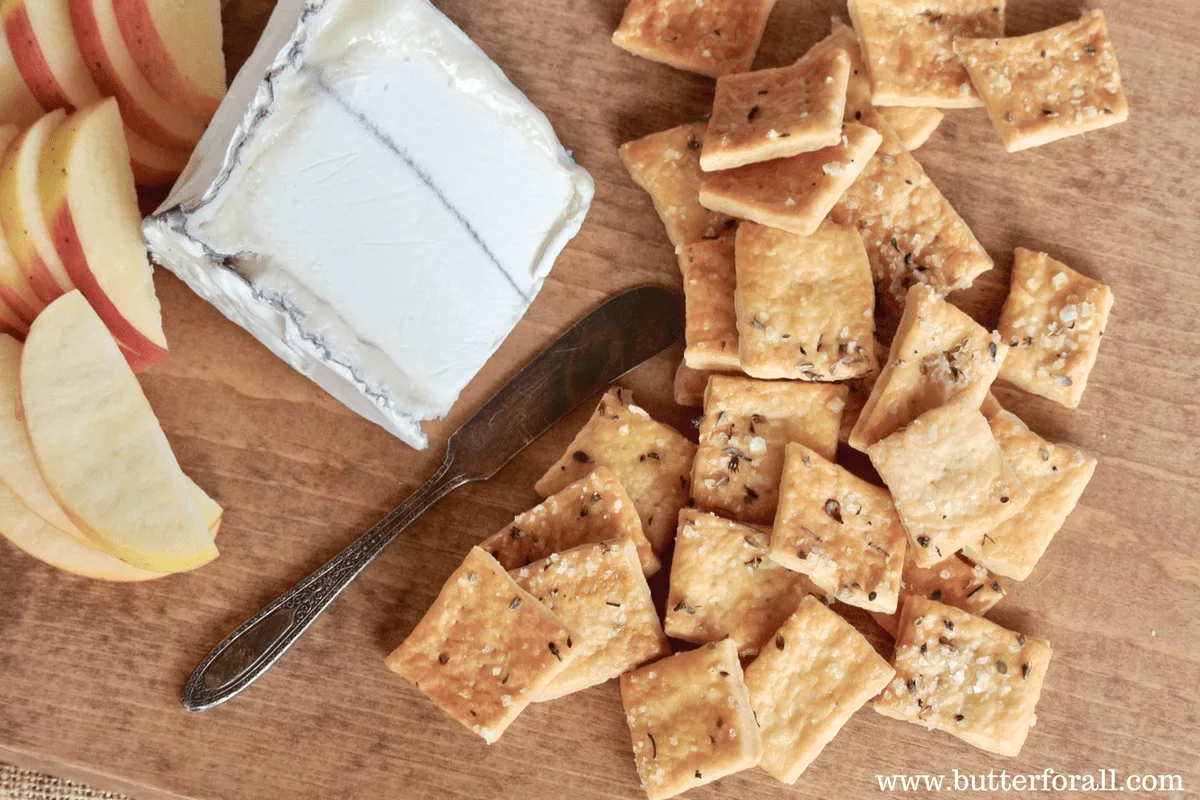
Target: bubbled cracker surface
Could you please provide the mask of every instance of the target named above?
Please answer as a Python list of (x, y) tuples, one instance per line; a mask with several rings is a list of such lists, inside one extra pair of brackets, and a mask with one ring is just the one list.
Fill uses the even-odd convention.
[(1041, 639), (1024, 636), (955, 608), (916, 596), (906, 603), (892, 662), (897, 674), (875, 701), (874, 708), (884, 715), (921, 724), (927, 728), (944, 731), (988, 752), (1015, 757), (1035, 720), (1036, 707), (1051, 654), (1049, 643)]
[(830, 459), (836, 453), (837, 435), (848, 389), (844, 385), (807, 382), (763, 381), (737, 377), (713, 376), (709, 383), (693, 471), (693, 496), (698, 508), (717, 511), (746, 523), (771, 524), (778, 504), (778, 488), (784, 460), (784, 446), (789, 442), (802, 442)]
[(836, 145), (786, 158), (708, 174), (700, 191), (700, 201), (703, 206), (734, 216), (804, 235), (812, 234), (866, 166), (879, 144), (880, 136), (875, 130), (864, 125), (845, 124), (840, 142)]
[(798, 575), (771, 561), (768, 556), (769, 534), (757, 528), (730, 521), (709, 513), (686, 508), (680, 515), (670, 580), (665, 626), (668, 635), (696, 643), (714, 642), (728, 637), (734, 641), (743, 655), (757, 652), (781, 623), (793, 612), (805, 592)]
[(635, 183), (650, 195), (656, 210), (665, 227), (670, 243), (677, 247), (720, 236), (732, 230), (735, 221), (726, 215), (708, 210), (699, 204), (699, 194), (703, 178), (699, 162), (701, 143), (708, 123), (696, 122), (653, 134), (625, 144), (618, 150), (621, 160)]
[(785, 466), (781, 483), (779, 506), (771, 536), (771, 559), (789, 569), (808, 575), (816, 585), (845, 603), (870, 610), (893, 612), (896, 606), (907, 538), (888, 491), (866, 482), (801, 444), (787, 444)]
[(573, 661), (576, 634), (516, 583), (493, 558), (476, 546), (453, 573), (428, 611), (405, 641), (386, 658), (387, 666), (410, 682), (449, 715), (491, 743), (496, 741), (521, 710)]
[(670, 654), (670, 649), (639, 562), (636, 547), (629, 539), (586, 545), (559, 553), (511, 572), (517, 583), (539, 600), (577, 635), (575, 659), (534, 699), (538, 701), (553, 699), (606, 681), (651, 660)]
[(759, 736), (734, 643), (727, 640), (669, 657), (621, 676), (621, 694), (632, 741), (636, 768), (649, 800), (660, 800), (756, 765), (761, 755)]
[(491, 554), (508, 570), (524, 566), (554, 553), (586, 543), (617, 539), (631, 539), (636, 546), (645, 572), (648, 576), (659, 570), (660, 564), (644, 532), (633, 502), (614, 473), (603, 467), (598, 467), (582, 479), (564, 488), (536, 507), (519, 515), (508, 525), (481, 543), (480, 547)]
[[(957, 554), (929, 567), (917, 566), (912, 547), (906, 552), (900, 587), (900, 608), (908, 596), (917, 595), (958, 608), (982, 617), (1004, 597), (1005, 591), (995, 576), (982, 566), (971, 563)], [(899, 609), (893, 614), (872, 613), (873, 617), (889, 634), (896, 635), (901, 613)]]
[(641, 521), (646, 536), (657, 553), (661, 553), (672, 537), (679, 510), (686, 504), (689, 496), (691, 466), (697, 447), (672, 428), (654, 420), (640, 407), (635, 404), (631, 393), (618, 386), (605, 393), (593, 415), (577, 435), (562, 457), (536, 484), (536, 491), (546, 496), (585, 476), (598, 466), (604, 466), (614, 473), (631, 499)]
[(631, 0), (613, 37), (616, 45), (638, 56), (711, 77), (746, 71), (751, 66), (775, 0), (667, 0)]
[(736, 304), (742, 369), (751, 376), (768, 379), (845, 380), (878, 370), (874, 338), (874, 291), (869, 267), (861, 238), (854, 228), (826, 221), (809, 237), (750, 223), (740, 225), (736, 238)]
[(687, 245), (678, 252), (678, 260), (683, 277), (686, 311), (685, 342), (685, 362), (695, 370), (735, 370), (739, 368), (738, 334), (734, 304), (736, 283), (733, 236)]
[(784, 623), (754, 662), (747, 667), (745, 679), (761, 730), (763, 757), (759, 765), (776, 779), (793, 784), (854, 713), (886, 685), (895, 672), (856, 629), (814, 597), (806, 597), (796, 612)]

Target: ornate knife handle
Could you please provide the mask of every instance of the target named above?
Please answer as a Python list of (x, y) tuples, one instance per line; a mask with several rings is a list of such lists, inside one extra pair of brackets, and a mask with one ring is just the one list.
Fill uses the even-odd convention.
[(412, 522), (453, 489), (475, 479), (454, 468), (454, 451), (451, 447), (445, 459), (436, 472), (395, 509), (341, 552), (248, 620), (211, 651), (190, 676), (182, 693), (182, 704), (188, 711), (201, 711), (220, 705), (244, 690), (272, 666), (328, 607), (339, 594)]

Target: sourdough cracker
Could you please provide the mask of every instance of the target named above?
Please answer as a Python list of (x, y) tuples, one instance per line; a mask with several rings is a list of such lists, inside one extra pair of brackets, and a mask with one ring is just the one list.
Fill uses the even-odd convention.
[(803, 235), (811, 235), (867, 165), (881, 140), (879, 132), (865, 125), (845, 124), (840, 142), (836, 145), (786, 158), (708, 174), (700, 190), (700, 204), (708, 209)]
[(893, 129), (907, 150), (912, 151), (917, 149), (925, 143), (944, 119), (944, 113), (936, 108), (921, 107), (895, 106), (879, 108), (879, 113)]
[(863, 111), (871, 108), (871, 93), (867, 70), (863, 62), (858, 38), (853, 29), (836, 16), (831, 19), (831, 33), (823, 39), (812, 46), (800, 60), (804, 61), (828, 57), (830, 53), (840, 49), (847, 54), (850, 64), (850, 73), (848, 78), (844, 114), (844, 122), (854, 122), (861, 121)]
[(758, 528), (731, 521), (710, 513), (685, 508), (680, 514), (671, 574), (664, 628), (669, 636), (700, 644), (730, 639), (736, 643), (741, 656), (755, 655), (796, 607), (806, 592), (797, 575), (771, 561), (767, 554), (771, 535)]
[(974, 408), (981, 405), (1009, 353), (999, 334), (991, 333), (928, 287), (914, 286), (908, 292), (903, 315), (887, 359), (849, 437), (849, 445), (861, 451), (908, 424), (925, 412), (959, 399)]
[(817, 586), (840, 601), (872, 611), (891, 613), (896, 610), (907, 537), (888, 490), (872, 485), (799, 443), (787, 444), (777, 513), (770, 540), (770, 557), (775, 563), (808, 576)]
[(697, 507), (718, 512), (744, 522), (769, 525), (775, 516), (786, 443), (801, 442), (831, 460), (835, 456), (840, 418), (847, 392), (845, 385), (759, 380), (738, 377), (712, 376), (706, 392), (704, 414), (699, 427), (699, 447), (694, 461), (692, 491)]
[(703, 398), (710, 377), (715, 374), (728, 375), (736, 373), (715, 372), (704, 370), (696, 370), (689, 367), (682, 361), (676, 369), (673, 385), (674, 399), (679, 406), (700, 408), (703, 404)]
[(751, 223), (741, 225), (736, 236), (736, 316), (739, 333), (739, 360), (743, 371), (756, 378), (841, 381), (878, 371), (874, 335), (874, 290), (863, 242), (854, 227), (825, 222), (809, 237)]
[(597, 466), (590, 474), (550, 496), (541, 504), (515, 517), (514, 521), (478, 545), (507, 569), (522, 567), (552, 554), (584, 544), (614, 539), (629, 539), (635, 544), (645, 574), (649, 576), (657, 572), (661, 564), (643, 530), (635, 505), (614, 473), (602, 466)]
[(857, 710), (887, 685), (896, 671), (881, 658), (862, 634), (815, 598), (806, 596), (795, 613), (782, 625), (744, 674), (761, 732), (763, 755), (760, 766), (779, 781), (792, 785)]
[(691, 466), (697, 447), (672, 428), (652, 419), (647, 412), (633, 402), (632, 393), (618, 386), (610, 388), (604, 395), (591, 419), (582, 428), (564, 454), (534, 486), (543, 497), (555, 493), (599, 467), (605, 467), (612, 471), (630, 498), (642, 523), (643, 530), (655, 553), (660, 555), (670, 542), (679, 510), (688, 502)]
[(1003, 36), (1005, 0), (848, 0), (848, 11), (860, 41), (872, 88), (872, 103), (877, 106), (931, 106), (941, 108), (968, 108), (983, 105), (965, 70), (953, 51), (955, 39)]
[(964, 554), (995, 573), (1018, 580), (1027, 578), (1066, 519), (1076, 506), (1095, 470), (1097, 461), (1071, 446), (1049, 442), (1030, 430), (1020, 419), (1008, 412), (1002, 411), (989, 421), (993, 433), (1017, 476), (1030, 493), (1030, 501), (1018, 514), (964, 545)]
[(976, 407), (960, 400), (925, 413), (904, 428), (870, 446), (866, 451), (891, 493), (914, 552), (914, 559), (919, 566), (932, 566), (960, 550), (965, 545), (1019, 512), (1029, 502), (1029, 492), (1023, 487), (992, 434), (987, 421)]
[(887, 716), (949, 733), (976, 747), (1002, 756), (1017, 756), (1035, 720), (1034, 714), (1052, 652), (1048, 641), (1014, 632), (961, 610), (914, 595), (905, 602), (892, 662), (897, 674), (874, 702), (875, 711)]
[(801, 60), (789, 66), (721, 77), (717, 81), (713, 110), (703, 142), (700, 160), (701, 168), (706, 171), (725, 170), (750, 164), (788, 157), (836, 145), (841, 139), (850, 61), (847, 52), (834, 50), (823, 56)]
[(497, 561), (476, 546), (453, 573), (428, 611), (405, 641), (386, 658), (387, 666), (421, 691), (450, 716), (490, 743), (494, 743), (524, 708), (575, 660), (578, 635), (564, 626), (559, 618), (513, 581)]
[(1030, 35), (997, 39), (955, 39), (954, 50), (963, 62), (1007, 151), (1015, 152), (1123, 122), (1128, 118), (1129, 108), (1103, 11), (1091, 10), (1076, 21)]
[(632, 741), (636, 768), (649, 800), (663, 800), (758, 764), (763, 748), (734, 642), (727, 640), (676, 654), (620, 676), (621, 696)]
[(775, 0), (708, 0), (698, 3), (694, 0), (631, 0), (612, 39), (614, 44), (632, 54), (679, 69), (713, 77), (746, 71), (750, 69)]
[(1113, 294), (1108, 286), (1083, 275), (1044, 254), (1017, 247), (1015, 252), (1010, 289), (998, 326), (999, 332), (1011, 349), (1000, 371), (1000, 378), (1030, 393), (1045, 397), (1070, 408), (1078, 406), (1095, 361), (1113, 302)]
[(663, 630), (641, 567), (636, 546), (630, 539), (617, 539), (550, 554), (548, 558), (509, 572), (518, 584), (536, 598), (578, 636), (574, 641), (575, 656), (570, 664), (534, 697), (535, 701), (551, 700), (604, 682), (648, 662), (670, 654), (671, 650)]
[[(878, 377), (878, 373), (874, 373), (846, 382), (847, 390), (846, 401), (839, 427), (838, 439), (839, 443), (849, 445), (851, 434), (853, 429), (861, 415)], [(876, 340), (876, 351), (886, 354), (887, 350)]]
[(739, 367), (739, 343), (734, 301), (736, 282), (733, 236), (695, 243), (679, 249), (678, 259), (683, 278), (686, 317), (684, 362), (692, 369), (714, 371), (737, 371)]
[(711, 211), (701, 206), (698, 199), (703, 177), (699, 161), (701, 143), (707, 126), (706, 122), (695, 122), (652, 134), (620, 146), (619, 156), (634, 182), (648, 193), (672, 243), (676, 248), (707, 239), (714, 239), (731, 232), (737, 222), (726, 215)]
[(983, 616), (1004, 597), (1005, 592), (999, 581), (981, 565), (971, 563), (959, 555), (955, 555), (929, 567), (917, 566), (914, 550), (910, 548), (906, 553), (900, 587), (900, 606), (894, 614), (870, 612), (875, 621), (891, 635), (896, 636), (904, 601), (910, 596), (920, 596), (958, 608), (978, 616)]

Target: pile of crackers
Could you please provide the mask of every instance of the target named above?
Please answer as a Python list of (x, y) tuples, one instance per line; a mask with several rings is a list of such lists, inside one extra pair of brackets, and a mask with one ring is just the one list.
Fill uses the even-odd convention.
[[(680, 405), (702, 405), (697, 443), (647, 414), (624, 388), (610, 388), (571, 445), (535, 486), (545, 500), (472, 550), (407, 640), (388, 657), (388, 665), (488, 743), (495, 742), (523, 709), (619, 677), (636, 767), (647, 796), (659, 800), (755, 766), (792, 784), (860, 707), (947, 733), (994, 754), (1016, 756), (1030, 730), (1051, 654), (1050, 644), (982, 618), (1005, 595), (999, 578), (1027, 579), (1088, 484), (1097, 462), (1073, 446), (1045, 440), (999, 404), (989, 390), (997, 379), (1073, 408), (1080, 402), (1113, 303), (1110, 289), (1044, 254), (1018, 247), (999, 328), (991, 332), (945, 299), (992, 267), (992, 259), (912, 155), (951, 109), (984, 105), (1010, 152), (1119, 122), (1129, 114), (1102, 12), (1032, 36), (1002, 39), (1004, 0), (848, 0), (850, 18), (791, 66), (748, 73), (774, 0), (632, 0), (613, 41), (632, 53), (717, 78), (712, 117), (625, 144), (620, 154), (634, 180), (650, 194), (678, 256), (687, 302), (686, 346), (674, 388)], [(851, 605), (868, 611), (896, 640), (889, 662), (839, 612)], [(670, 565), (666, 607), (656, 606), (646, 578)], [(869, 457), (870, 469), (849, 462), (853, 450)]]

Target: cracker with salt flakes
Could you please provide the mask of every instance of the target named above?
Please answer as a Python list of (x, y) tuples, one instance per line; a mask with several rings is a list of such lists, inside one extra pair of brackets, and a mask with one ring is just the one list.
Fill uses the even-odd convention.
[(745, 680), (761, 731), (763, 754), (760, 766), (779, 781), (793, 785), (855, 712), (889, 683), (896, 672), (855, 628), (812, 596), (804, 599), (796, 612), (782, 625), (756, 659), (745, 670)]
[(753, 61), (775, 0), (631, 0), (612, 39), (614, 44), (632, 54), (679, 69), (713, 77), (748, 71)]
[(961, 399), (923, 414), (904, 428), (870, 446), (866, 452), (891, 493), (919, 566), (931, 566), (947, 558), (1020, 511), (1029, 502), (1029, 493), (1020, 482), (977, 407)]
[(664, 633), (639, 561), (637, 549), (630, 539), (617, 539), (583, 546), (552, 554), (547, 558), (509, 572), (517, 583), (537, 599), (578, 636), (574, 641), (575, 656), (571, 663), (537, 694), (535, 701), (551, 700), (605, 682), (641, 665), (670, 654), (670, 646)]
[(978, 616), (983, 616), (1004, 597), (1005, 591), (997, 578), (981, 565), (973, 564), (958, 554), (928, 567), (919, 567), (914, 559), (914, 551), (910, 548), (906, 553), (900, 587), (900, 608), (893, 614), (870, 612), (875, 621), (891, 635), (896, 636), (904, 600), (910, 596), (920, 596), (958, 608)]
[(771, 561), (768, 555), (770, 534), (758, 528), (728, 520), (710, 513), (685, 508), (680, 514), (664, 626), (668, 636), (696, 643), (714, 642), (728, 638), (737, 643), (740, 655), (746, 656), (755, 654), (794, 610), (806, 592), (800, 576)]
[(661, 554), (671, 541), (678, 512), (688, 502), (692, 462), (697, 446), (669, 426), (653, 420), (646, 411), (634, 403), (632, 393), (620, 387), (613, 387), (606, 392), (593, 415), (580, 431), (562, 456), (534, 486), (542, 496), (550, 496), (602, 466), (611, 470), (631, 500), (641, 521), (645, 535), (656, 554)]
[(896, 610), (907, 537), (888, 490), (868, 483), (799, 443), (786, 445), (785, 465), (781, 481), (779, 505), (770, 540), (770, 558), (778, 564), (808, 576), (819, 587), (842, 602), (869, 610), (891, 613)]
[(1103, 11), (1093, 9), (1074, 22), (1025, 36), (996, 39), (955, 39), (954, 50), (963, 62), (1007, 151), (1015, 152), (1123, 122), (1128, 118), (1129, 108)]
[(734, 304), (736, 281), (733, 236), (687, 245), (678, 251), (678, 261), (682, 273), (685, 298), (685, 343), (684, 362), (694, 370), (736, 371), (739, 367), (739, 339)]
[(966, 314), (926, 287), (914, 286), (908, 293), (903, 316), (884, 365), (849, 437), (849, 444), (860, 451), (898, 430), (929, 410), (961, 398), (969, 405), (980, 407), (1010, 350), (998, 334), (989, 332)]
[(998, 327), (999, 332), (1011, 349), (1000, 372), (1000, 378), (1026, 391), (1045, 397), (1070, 408), (1078, 406), (1095, 362), (1113, 302), (1113, 294), (1108, 286), (1081, 274), (1044, 253), (1016, 248), (1009, 295), (1005, 302)]
[(731, 233), (737, 221), (728, 216), (702, 207), (698, 199), (703, 177), (699, 162), (701, 143), (708, 123), (695, 122), (652, 134), (620, 146), (619, 156), (634, 182), (649, 194), (657, 213), (664, 225), (671, 244), (678, 247)]
[(752, 223), (741, 224), (736, 237), (736, 306), (741, 370), (757, 378), (842, 381), (877, 371), (874, 335), (874, 292), (869, 265), (860, 235), (853, 227), (825, 221), (810, 237)]
[(845, 124), (840, 142), (836, 145), (782, 159), (707, 174), (699, 195), (701, 205), (714, 211), (805, 235), (813, 233), (838, 201), (864, 169), (881, 141), (880, 133), (865, 125)]
[(895, 132), (876, 110), (863, 112), (863, 122), (877, 128), (882, 138), (879, 147), (859, 178), (846, 190), (831, 212), (833, 221), (857, 226), (864, 240), (884, 310), (894, 312), (901, 310), (906, 290), (916, 284), (928, 285), (944, 295), (970, 286), (978, 275), (992, 268), (994, 263), (967, 225), (909, 152)]
[(907, 150), (916, 150), (924, 144), (944, 119), (945, 114), (936, 108), (895, 106), (879, 108), (879, 113), (891, 126)]
[(983, 105), (965, 69), (955, 54), (953, 44), (956, 39), (1003, 36), (1005, 0), (849, 0), (848, 8), (854, 28), (859, 36), (872, 88), (872, 102), (877, 106), (929, 106), (941, 108), (968, 108)]
[(913, 597), (905, 602), (892, 662), (897, 674), (874, 702), (874, 709), (883, 715), (948, 733), (987, 752), (1010, 757), (1018, 755), (1035, 720), (1035, 711), (1053, 650), (1047, 641), (1010, 630), (956, 608), (920, 597)]
[(989, 421), (993, 433), (1018, 477), (1031, 495), (1029, 503), (1018, 514), (964, 546), (964, 554), (993, 572), (1018, 580), (1027, 579), (1053, 538), (1077, 504), (1096, 468), (1097, 460), (1068, 445), (1051, 443), (1030, 430), (1020, 419), (1008, 412), (1001, 411)]
[(725, 170), (750, 164), (788, 157), (839, 144), (851, 62), (845, 51), (833, 50), (822, 56), (801, 60), (789, 66), (718, 78), (712, 114), (702, 144), (700, 163), (704, 171)]
[(645, 574), (649, 576), (657, 572), (661, 564), (643, 530), (635, 505), (614, 473), (600, 465), (580, 480), (570, 484), (549, 497), (541, 504), (519, 515), (508, 525), (481, 543), (480, 547), (494, 557), (507, 569), (522, 567), (556, 552), (575, 547), (581, 544), (616, 539), (629, 539), (635, 544)]
[(490, 743), (496, 742), (521, 711), (574, 662), (579, 636), (529, 593), (518, 585), (495, 559), (476, 546), (453, 573), (427, 612), (404, 642), (385, 658), (388, 667), (411, 683), (453, 718)]
[(693, 469), (693, 495), (697, 508), (715, 511), (743, 522), (769, 525), (775, 517), (786, 443), (799, 441), (831, 460), (835, 455), (841, 414), (845, 405), (846, 387), (839, 384), (756, 380), (738, 377), (712, 376), (706, 391), (704, 413), (699, 428), (699, 443)]

